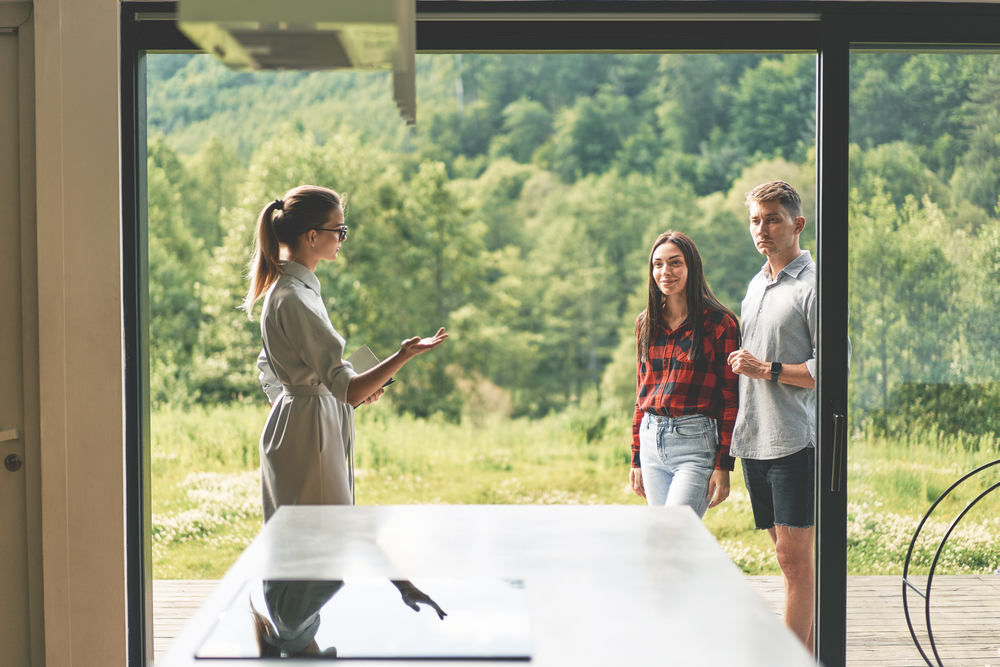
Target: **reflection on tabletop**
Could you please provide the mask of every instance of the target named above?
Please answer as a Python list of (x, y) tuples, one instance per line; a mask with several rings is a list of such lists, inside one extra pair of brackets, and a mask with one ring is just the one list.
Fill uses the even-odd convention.
[[(320, 610), (345, 584), (341, 581), (295, 581), (273, 580), (263, 582), (264, 597), (271, 619), (255, 609), (251, 598), (249, 605), (257, 643), (261, 657), (338, 656), (335, 645), (321, 650), (315, 638), (320, 624)], [(434, 609), (442, 621), (447, 614), (427, 595), (408, 580), (391, 581), (399, 591), (405, 604), (416, 611), (420, 611), (420, 602)]]
[(490, 579), (424, 579), (419, 586), (412, 581), (369, 577), (343, 580), (251, 580), (218, 617), (217, 622), (196, 654), (198, 658), (277, 658), (281, 657), (346, 658), (449, 658), (526, 660), (530, 658), (527, 607), (523, 582), (516, 580)]

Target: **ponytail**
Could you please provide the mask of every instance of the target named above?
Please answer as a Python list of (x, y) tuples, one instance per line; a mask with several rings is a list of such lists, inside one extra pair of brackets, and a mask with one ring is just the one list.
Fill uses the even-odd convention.
[(252, 319), (252, 309), (258, 299), (266, 293), (282, 273), (280, 261), (280, 249), (282, 245), (294, 250), (298, 243), (300, 235), (311, 229), (318, 229), (326, 222), (333, 211), (344, 206), (346, 198), (330, 189), (311, 185), (302, 185), (287, 191), (283, 199), (275, 200), (264, 207), (258, 218), (255, 232), (253, 256), (248, 266), (248, 291), (240, 308)]
[(250, 599), (250, 613), (260, 657), (281, 657), (280, 642), (280, 636), (277, 629), (266, 616), (257, 611), (253, 604), (252, 599)]
[(277, 279), (281, 272), (279, 264), (280, 254), (280, 244), (274, 228), (274, 214), (280, 204), (280, 200), (276, 200), (267, 205), (261, 212), (257, 221), (253, 255), (249, 265), (248, 276), (250, 285), (243, 303), (239, 308), (247, 313), (248, 317), (252, 320), (252, 310), (255, 303), (271, 286)]

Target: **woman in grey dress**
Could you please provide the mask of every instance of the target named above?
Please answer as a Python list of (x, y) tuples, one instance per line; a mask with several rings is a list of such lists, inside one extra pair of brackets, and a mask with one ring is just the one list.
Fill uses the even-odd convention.
[(320, 293), (320, 284), (314, 272), (320, 260), (334, 261), (347, 234), (342, 196), (326, 188), (304, 184), (287, 192), (283, 198), (269, 203), (259, 216), (255, 233), (255, 249), (249, 272), (250, 287), (242, 307), (249, 316), (256, 301), (264, 295), (261, 329), (264, 346), (258, 360), (262, 385), (272, 405), (260, 442), (264, 520), (268, 521), (279, 506), (289, 504), (353, 504), (353, 471), (350, 466), (353, 442), (353, 406), (379, 398), (383, 385), (413, 357), (439, 346), (447, 337), (443, 327), (431, 338), (416, 337), (403, 341), (398, 352), (360, 375), (343, 357), (345, 341), (333, 328)]

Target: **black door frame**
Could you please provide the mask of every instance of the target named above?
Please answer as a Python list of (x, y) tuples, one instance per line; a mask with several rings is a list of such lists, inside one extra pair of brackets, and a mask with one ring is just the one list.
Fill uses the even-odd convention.
[[(847, 512), (846, 439), (834, 447), (835, 414), (847, 418), (848, 351), (847, 347), (848, 293), (841, 288), (848, 256), (849, 65), (851, 49), (892, 50), (999, 49), (1000, 45), (1000, 5), (939, 2), (716, 1), (649, 1), (477, 2), (417, 0), (417, 52), (809, 52), (817, 53), (817, 185), (818, 189), (817, 250), (819, 302), (817, 510), (817, 580), (816, 653), (827, 667), (844, 666), (846, 659), (846, 538)], [(149, 470), (148, 266), (146, 233), (145, 54), (149, 52), (195, 52), (199, 50), (175, 28), (175, 2), (123, 2), (121, 8), (123, 287), (125, 349), (128, 660), (130, 667), (146, 667), (151, 656), (152, 623)]]

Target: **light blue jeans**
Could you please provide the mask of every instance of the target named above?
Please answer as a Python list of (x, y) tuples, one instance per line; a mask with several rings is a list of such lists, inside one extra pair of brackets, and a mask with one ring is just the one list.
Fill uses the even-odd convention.
[(640, 461), (643, 484), (649, 506), (675, 506), (686, 505), (692, 507), (699, 517), (703, 517), (707, 509), (709, 483), (714, 470), (718, 439), (715, 421), (703, 415), (688, 415), (676, 418), (659, 416), (645, 413), (640, 426)]

